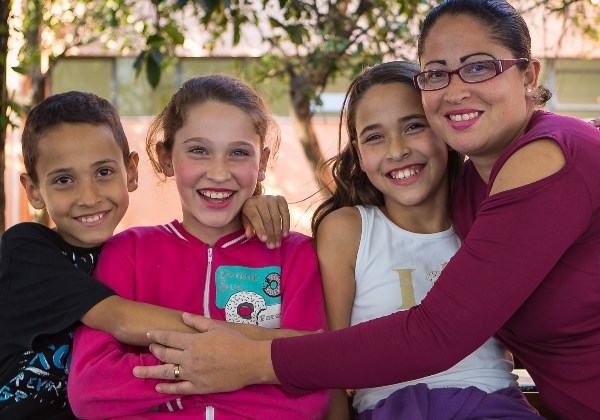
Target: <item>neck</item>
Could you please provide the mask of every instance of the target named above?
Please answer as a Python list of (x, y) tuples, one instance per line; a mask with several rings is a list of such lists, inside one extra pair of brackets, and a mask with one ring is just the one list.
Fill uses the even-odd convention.
[(181, 224), (187, 232), (201, 241), (211, 247), (215, 245), (217, 241), (218, 241), (225, 236), (237, 231), (241, 229), (242, 227), (241, 219), (237, 218), (224, 226), (215, 227), (187, 221), (184, 219)]
[(380, 207), (381, 211), (395, 224), (403, 229), (414, 233), (427, 234), (442, 232), (450, 228), (452, 224), (451, 216), (448, 210), (448, 202), (447, 185), (444, 181), (442, 188), (444, 188), (444, 193), (433, 199), (418, 205), (407, 206), (399, 204), (390, 200), (386, 200), (386, 204)]

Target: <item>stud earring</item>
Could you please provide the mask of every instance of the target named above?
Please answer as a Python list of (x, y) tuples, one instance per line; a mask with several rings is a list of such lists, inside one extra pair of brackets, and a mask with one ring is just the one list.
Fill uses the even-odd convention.
[(532, 89), (531, 88), (527, 88), (527, 92), (530, 93), (531, 93)]

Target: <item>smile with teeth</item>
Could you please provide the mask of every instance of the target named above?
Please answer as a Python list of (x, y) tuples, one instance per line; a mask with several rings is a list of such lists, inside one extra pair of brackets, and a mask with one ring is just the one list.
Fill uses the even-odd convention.
[(481, 114), (478, 112), (472, 112), (470, 113), (463, 114), (449, 115), (448, 117), (450, 120), (455, 121), (465, 121), (473, 119), (479, 116)]
[(207, 198), (215, 200), (224, 200), (230, 197), (234, 194), (234, 191), (207, 191), (199, 190), (200, 195)]
[(392, 171), (389, 174), (390, 177), (394, 179), (406, 179), (416, 175), (417, 174), (422, 170), (422, 166), (413, 166), (402, 170)]
[(100, 213), (96, 213), (96, 214), (77, 217), (78, 220), (84, 223), (93, 223), (98, 221), (102, 219), (108, 212), (104, 212)]

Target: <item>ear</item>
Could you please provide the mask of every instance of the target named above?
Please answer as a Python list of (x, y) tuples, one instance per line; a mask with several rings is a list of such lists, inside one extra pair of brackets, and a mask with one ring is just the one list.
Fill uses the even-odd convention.
[(270, 154), (270, 148), (266, 147), (265, 147), (262, 152), (260, 160), (258, 176), (257, 182), (263, 182), (266, 177), (266, 172), (268, 161)]
[(532, 91), (535, 92), (535, 88), (537, 87), (540, 70), (540, 61), (534, 58), (530, 60), (530, 62), (525, 70), (524, 77), (524, 84), (527, 91), (530, 92)]
[(167, 150), (163, 142), (158, 142), (155, 147), (156, 147), (156, 151), (159, 162), (163, 173), (166, 177), (170, 177), (174, 176), (174, 172), (172, 163), (171, 152)]
[(20, 176), (20, 181), (22, 185), (25, 190), (28, 200), (32, 206), (36, 209), (42, 209), (46, 207), (45, 201), (42, 196), (38, 185), (32, 181), (29, 175), (23, 172)]
[(128, 159), (126, 171), (127, 171), (127, 181), (128, 191), (131, 192), (135, 191), (138, 187), (138, 168), (139, 156), (137, 152), (131, 152)]

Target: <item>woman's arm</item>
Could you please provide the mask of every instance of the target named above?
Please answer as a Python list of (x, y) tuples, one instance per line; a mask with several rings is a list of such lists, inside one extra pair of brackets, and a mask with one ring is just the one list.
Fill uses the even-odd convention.
[[(357, 209), (346, 207), (331, 213), (325, 217), (319, 227), (317, 234), (317, 252), (322, 279), (328, 325), (330, 330), (336, 330), (350, 326), (352, 310), (356, 287), (355, 278), (355, 265), (361, 234), (361, 218)], [(327, 420), (346, 420), (350, 418), (347, 392), (342, 389), (333, 389), (331, 403), (327, 416)]]
[[(266, 349), (263, 342), (251, 341), (222, 328), (216, 328), (199, 338), (191, 336), (184, 344), (179, 334), (150, 333), (150, 338), (159, 343), (189, 350), (182, 355), (179, 351), (153, 345), (153, 351), (163, 361), (181, 363), (189, 370), (186, 385), (176, 388), (161, 385), (162, 391), (209, 392), (233, 390), (251, 383), (270, 383), (281, 381), (289, 392), (301, 394), (311, 389), (326, 388), (359, 388), (384, 385), (418, 378), (447, 369), (477, 348), (499, 329), (531, 295), (563, 254), (587, 228), (592, 212), (588, 189), (572, 166), (561, 170), (561, 174), (513, 191), (505, 191), (484, 201), (475, 222), (457, 254), (450, 261), (422, 303), (410, 309), (348, 328), (322, 334), (274, 340), (271, 347)], [(544, 173), (543, 163), (534, 157), (530, 162), (525, 159), (518, 171), (539, 169)], [(235, 360), (220, 348), (245, 348), (241, 359)], [(141, 369), (137, 374), (151, 376), (157, 373)], [(532, 184), (530, 177), (521, 181), (521, 185)], [(219, 352), (207, 356), (208, 350)], [(531, 209), (544, 209), (542, 214)]]

